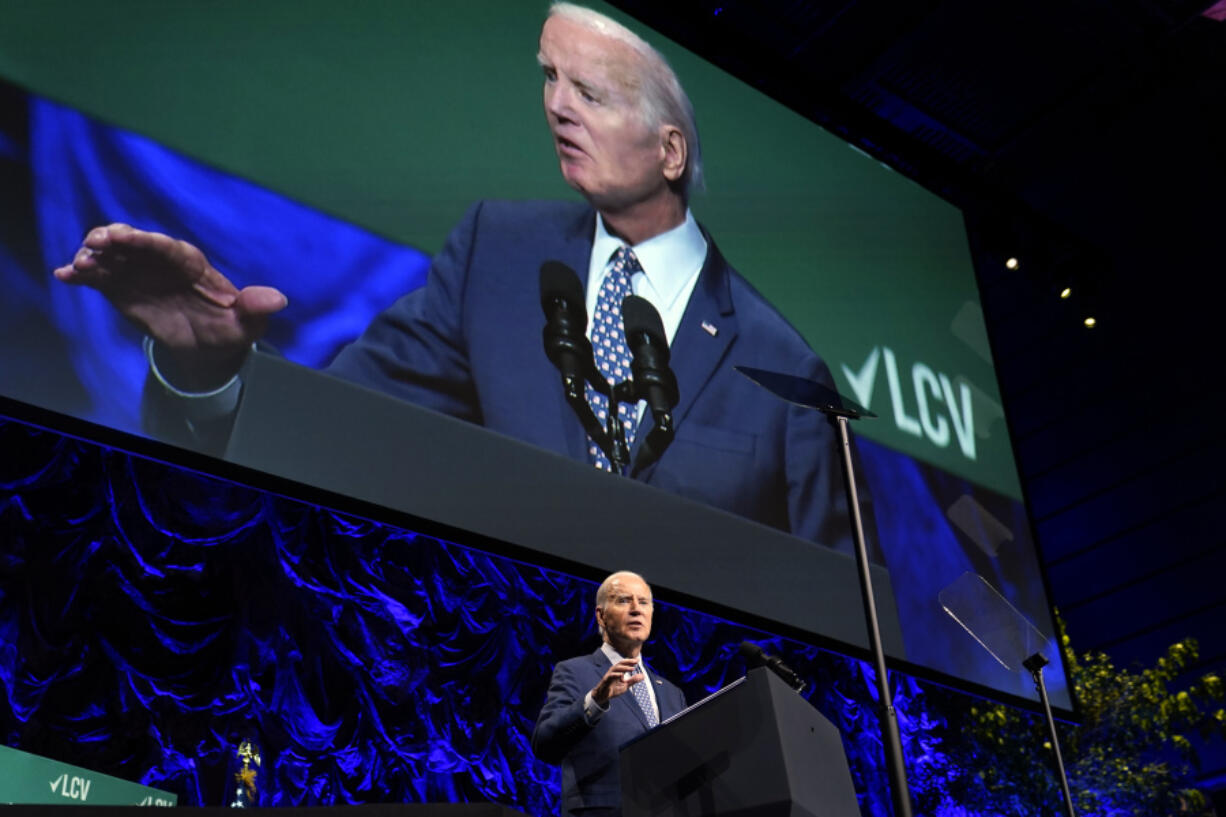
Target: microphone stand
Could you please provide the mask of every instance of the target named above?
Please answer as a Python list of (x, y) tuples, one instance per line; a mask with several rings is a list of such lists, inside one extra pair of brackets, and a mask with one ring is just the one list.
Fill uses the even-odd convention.
[[(632, 379), (612, 385), (604, 381), (591, 384), (609, 399), (609, 410), (605, 425), (601, 427), (582, 393), (578, 401), (573, 401), (568, 391), (567, 399), (583, 421), (587, 432), (609, 459), (616, 472), (624, 476), (631, 476), (628, 470), (631, 466), (630, 447), (627, 442), (624, 428), (619, 420), (621, 404), (628, 404), (636, 414), (638, 405), (642, 397)], [(659, 458), (672, 441), (675, 431), (671, 414), (667, 414), (662, 418), (656, 418), (653, 411), (653, 426), (642, 441), (633, 471), (637, 472)]]
[[(586, 379), (564, 377), (564, 391), (565, 399), (581, 422), (587, 435), (593, 440), (609, 460), (615, 472), (624, 476), (630, 464), (630, 451), (625, 434), (625, 429), (619, 421), (621, 403), (631, 403), (638, 406), (633, 381), (624, 381), (615, 385), (603, 379), (594, 366)], [(593, 411), (585, 390), (585, 382), (607, 398), (609, 406), (607, 417), (603, 426)]]
[(608, 411), (606, 423), (606, 433), (611, 447), (603, 449), (616, 473), (625, 476), (630, 463), (630, 450), (626, 440), (625, 429), (620, 421), (620, 405), (628, 402), (632, 398), (633, 386), (628, 380), (614, 385), (608, 382)]
[(573, 384), (566, 382), (565, 394), (566, 400), (581, 422), (587, 434), (619, 471), (624, 467), (617, 463), (629, 459), (623, 431), (616, 421), (616, 408), (608, 382), (594, 376), (590, 380), (593, 389), (605, 395), (609, 401), (610, 411), (604, 426), (597, 418), (588, 399), (584, 386), (584, 381), (580, 380)]
[(879, 721), (881, 725), (894, 817), (912, 817), (912, 808), (906, 776), (901, 737), (889, 682), (857, 489), (848, 420), (877, 416), (870, 411), (842, 397), (831, 388), (804, 378), (743, 366), (734, 366), (741, 374), (783, 399), (796, 404), (821, 411), (838, 430), (848, 506), (851, 518), (855, 552), (869, 644), (873, 657), (879, 702)]
[(577, 378), (564, 377), (564, 395), (567, 402), (580, 421), (585, 431), (609, 457), (611, 449), (610, 439), (607, 429), (601, 425), (592, 410), (585, 391), (585, 380)]

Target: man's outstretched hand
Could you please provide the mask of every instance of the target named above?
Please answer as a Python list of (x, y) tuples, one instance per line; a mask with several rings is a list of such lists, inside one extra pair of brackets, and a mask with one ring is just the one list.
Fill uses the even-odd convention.
[(101, 292), (121, 314), (141, 327), (170, 355), (176, 386), (188, 391), (207, 389), (223, 382), (238, 371), (252, 343), (263, 335), (269, 316), (287, 306), (286, 296), (272, 287), (252, 286), (239, 290), (210, 264), (198, 247), (163, 234), (136, 229), (124, 223), (90, 229), (71, 263), (54, 270), (55, 277), (65, 283), (90, 286)]

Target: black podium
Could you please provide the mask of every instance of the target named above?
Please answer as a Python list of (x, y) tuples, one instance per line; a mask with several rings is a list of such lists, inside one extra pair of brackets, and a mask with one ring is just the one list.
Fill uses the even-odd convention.
[(766, 668), (752, 669), (747, 676), (622, 747), (620, 761), (624, 817), (768, 817), (788, 815), (795, 817), (861, 817), (840, 734), (835, 727), (802, 697)]

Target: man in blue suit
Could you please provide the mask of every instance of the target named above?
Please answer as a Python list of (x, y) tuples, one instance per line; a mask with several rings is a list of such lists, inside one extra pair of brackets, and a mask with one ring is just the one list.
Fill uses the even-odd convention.
[[(785, 319), (728, 264), (688, 208), (689, 191), (702, 185), (702, 161), (693, 110), (672, 69), (652, 47), (608, 17), (568, 4), (556, 4), (543, 26), (539, 46), (544, 108), (563, 177), (588, 202), (482, 202), (472, 208), (435, 258), (426, 285), (400, 299), (334, 360), (330, 372), (581, 460), (591, 458), (591, 443), (563, 397), (558, 376), (542, 351), (538, 280), (541, 262), (560, 259), (587, 281), (588, 315), (603, 314), (602, 289), (616, 287), (615, 275), (627, 275), (621, 286), (651, 301), (662, 317), (681, 398), (673, 413), (677, 436), (660, 458), (630, 475), (667, 491), (687, 496), (827, 545), (850, 548), (833, 430), (818, 413), (785, 404), (733, 371), (735, 364), (777, 370), (833, 384), (826, 366)], [(235, 288), (195, 247), (164, 235), (112, 224), (89, 232), (73, 263), (55, 271), (60, 280), (96, 286), (127, 316), (146, 328), (155, 403), (175, 405), (173, 425), (196, 432), (231, 414), (242, 390), (235, 374), (271, 314), (287, 305), (286, 296), (268, 287)], [(642, 404), (621, 416), (631, 435), (645, 418)]]
[(651, 632), (653, 601), (650, 587), (639, 575), (622, 570), (607, 577), (597, 590), (595, 615), (604, 642), (593, 654), (558, 662), (532, 736), (532, 748), (539, 758), (562, 766), (562, 814), (613, 817), (621, 814), (619, 747), (685, 708), (684, 696), (678, 688), (647, 670), (640, 653)]

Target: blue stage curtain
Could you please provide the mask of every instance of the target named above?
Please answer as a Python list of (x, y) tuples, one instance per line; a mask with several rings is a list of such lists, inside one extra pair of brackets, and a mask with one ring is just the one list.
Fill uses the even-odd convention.
[[(530, 754), (529, 738), (555, 660), (588, 652), (600, 643), (593, 617), (595, 583), (380, 523), (293, 500), (18, 423), (0, 420), (0, 735), (7, 745), (176, 792), (184, 804), (224, 804), (237, 743), (251, 738), (263, 749), (260, 802), (271, 805), (380, 802), (495, 801), (541, 815), (557, 813), (559, 773)], [(745, 672), (737, 645), (750, 639), (781, 655), (808, 680), (810, 701), (841, 729), (865, 815), (890, 814), (871, 670), (860, 662), (675, 605), (659, 603), (647, 660), (695, 701)], [(897, 674), (893, 679), (913, 790), (927, 814), (956, 815), (945, 790), (960, 775), (942, 749), (944, 719), (915, 680)]]

